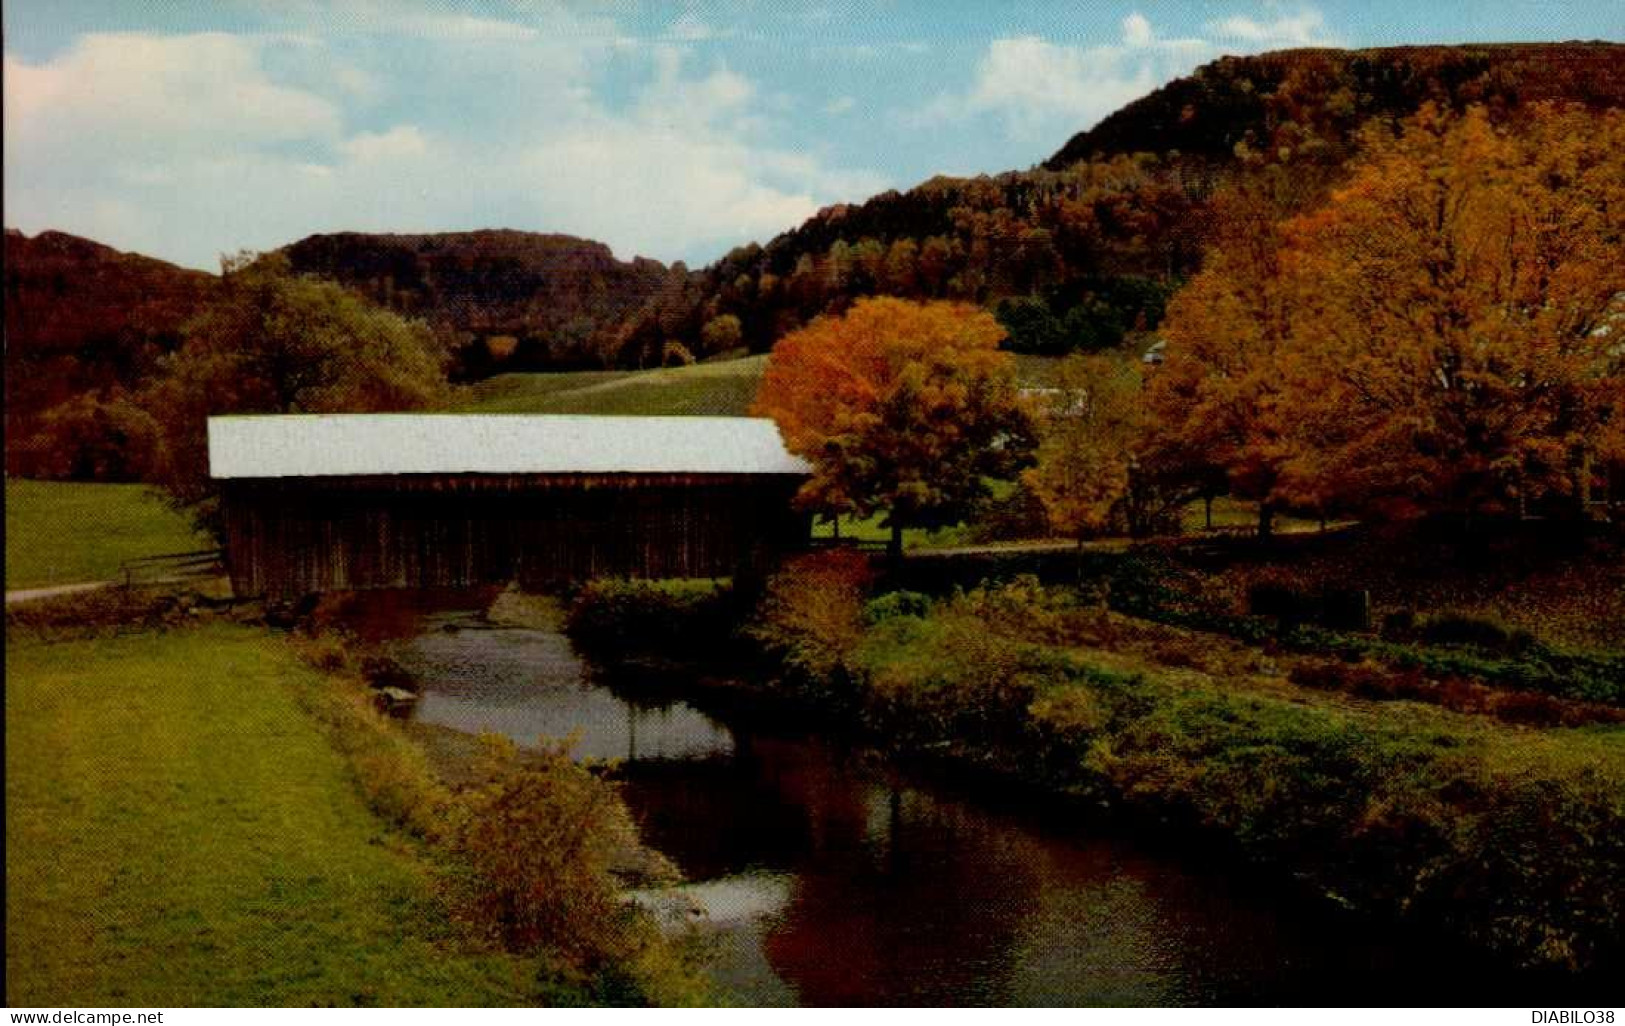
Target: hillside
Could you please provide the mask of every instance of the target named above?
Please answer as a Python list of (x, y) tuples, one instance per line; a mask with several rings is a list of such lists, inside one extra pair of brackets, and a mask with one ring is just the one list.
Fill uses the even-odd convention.
[(699, 327), (717, 315), (737, 315), (748, 348), (763, 352), (786, 330), (868, 293), (959, 299), (999, 310), (1016, 348), (1039, 352), (1111, 346), (1134, 328), (1155, 328), (1166, 296), (1196, 269), (1209, 232), (1211, 203), (1221, 191), (1263, 182), (1282, 215), (1315, 205), (1332, 187), (1358, 144), (1358, 131), (1373, 119), (1406, 117), (1428, 101), (1453, 109), (1480, 103), (1504, 119), (1532, 101), (1561, 100), (1602, 107), (1625, 105), (1625, 45), (1607, 43), (1395, 48), (1357, 51), (1301, 50), (1218, 60), (1136, 101), (1069, 141), (1053, 158), (1034, 169), (973, 178), (936, 177), (906, 192), (888, 191), (861, 204), (833, 206), (763, 245), (742, 246), (700, 272), (701, 282), (687, 315), (664, 311), (662, 325), (632, 324), (625, 353), (649, 359), (665, 336), (697, 341)]
[[(7, 229), (4, 246), (7, 435), (13, 439), (21, 438), (41, 412), (79, 394), (121, 386), (132, 387), (150, 373), (159, 357), (178, 346), (181, 326), (201, 307), (213, 288), (214, 276), (50, 230), (32, 237)], [(15, 470), (16, 449), (8, 446), (8, 473)]]
[(463, 408), (470, 413), (537, 413), (744, 416), (754, 398), (767, 360), (762, 356), (740, 359), (641, 371), (595, 371), (548, 373), (519, 373), (498, 375), (473, 385)]
[(331, 278), (404, 315), (421, 318), (455, 336), (472, 336), (462, 348), (460, 373), (472, 378), (502, 371), (603, 365), (599, 355), (619, 328), (674, 279), (686, 279), (686, 271), (642, 258), (623, 263), (602, 243), (560, 235), (501, 230), (413, 235), (347, 233), (310, 236), (283, 248), (295, 271)]
[[(1046, 356), (1139, 343), (1160, 324), (1167, 299), (1198, 269), (1220, 206), (1239, 195), (1277, 219), (1313, 207), (1336, 185), (1367, 124), (1410, 114), (1428, 100), (1452, 108), (1481, 103), (1499, 120), (1515, 119), (1530, 101), (1561, 99), (1602, 107), (1625, 105), (1625, 45), (1583, 44), (1395, 48), (1359, 51), (1301, 50), (1218, 60), (1141, 98), (1074, 138), (1041, 167), (973, 178), (935, 177), (911, 189), (830, 207), (764, 244), (743, 245), (701, 271), (640, 258), (622, 262), (602, 243), (565, 236), (501, 230), (411, 235), (341, 233), (306, 237), (282, 249), (295, 271), (335, 280), (378, 304), (432, 324), (453, 353), (452, 376), (466, 382), (540, 370), (588, 372), (663, 365), (675, 343), (699, 359), (766, 353), (783, 334), (869, 294), (968, 302), (997, 312), (1018, 353)], [(214, 277), (52, 231), (32, 238), (6, 232), (6, 291), (8, 472), (123, 479), (140, 476), (139, 461), (121, 460), (130, 438), (150, 432), (142, 410), (80, 398), (139, 386), (212, 291)], [(76, 403), (56, 433), (92, 432), (104, 441), (97, 458), (47, 470), (29, 466), (25, 445), (45, 411)], [(641, 386), (608, 391), (617, 409), (687, 407), (686, 397), (643, 395)], [(517, 377), (489, 396), (525, 408), (559, 382), (519, 386)], [(733, 409), (748, 400), (746, 385), (725, 375), (727, 396), (695, 401)], [(547, 399), (548, 404), (594, 403), (589, 397)]]
[(1355, 50), (1303, 49), (1220, 59), (1131, 103), (1069, 140), (1043, 167), (1054, 172), (1098, 156), (1142, 152), (1179, 153), (1183, 160), (1233, 164), (1240, 146), (1264, 151), (1309, 144), (1335, 158), (1346, 155), (1355, 129), (1373, 117), (1404, 117), (1429, 101), (1457, 108), (1476, 102), (1503, 109), (1546, 100), (1573, 101), (1599, 107), (1625, 104), (1625, 46), (1614, 43), (1591, 43), (1418, 46)]

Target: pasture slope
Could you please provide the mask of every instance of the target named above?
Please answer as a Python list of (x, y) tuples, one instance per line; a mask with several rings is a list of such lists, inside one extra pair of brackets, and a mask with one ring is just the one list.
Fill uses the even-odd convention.
[(186, 516), (168, 507), (157, 492), (144, 485), (21, 480), (8, 478), (5, 485), (6, 589), (13, 590), (116, 579), (124, 562), (136, 558), (214, 548), (214, 542), (193, 528)]
[(215, 624), (190, 629), (46, 642), (9, 629), (6, 662), (6, 994), (9, 1006), (102, 1005), (512, 1004), (535, 999), (522, 960), (470, 944), (450, 924), (433, 866), (420, 847), (386, 825), (362, 798), (349, 764), (301, 705), (300, 693), (327, 683), (284, 644), (251, 627)]

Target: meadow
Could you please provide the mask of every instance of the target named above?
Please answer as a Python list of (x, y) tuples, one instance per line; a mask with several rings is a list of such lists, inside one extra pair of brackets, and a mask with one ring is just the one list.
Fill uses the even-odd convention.
[(117, 579), (125, 561), (142, 557), (215, 548), (214, 541), (196, 530), (185, 515), (170, 508), (156, 491), (146, 485), (38, 481), (7, 478), (5, 486), (6, 586), (8, 590)]
[(639, 371), (597, 371), (500, 374), (469, 387), (458, 412), (481, 413), (722, 416), (744, 416), (754, 397), (768, 358), (763, 356)]
[(299, 693), (325, 683), (282, 642), (253, 627), (215, 624), (190, 629), (47, 643), (9, 632), (6, 665), (7, 1001), (9, 1005), (508, 1004), (529, 1000), (533, 982), (520, 959), (471, 944), (451, 927), (432, 861), (422, 848), (375, 815), (356, 786), (352, 768), (300, 703)]

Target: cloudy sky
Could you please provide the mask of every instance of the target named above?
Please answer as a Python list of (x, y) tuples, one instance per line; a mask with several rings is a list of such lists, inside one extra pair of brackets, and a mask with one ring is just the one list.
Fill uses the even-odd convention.
[(827, 204), (912, 185), (937, 172), (968, 174), (1029, 166), (1120, 105), (1218, 55), (1304, 45), (1625, 38), (1625, 5), (1613, 0), (1488, 3), (1481, 0), (1357, 0), (1313, 6), (1281, 0), (1070, 2), (763, 0), (708, 4), (594, 0), (279, 0), (7, 0), (4, 6), (4, 223), (30, 233), (53, 227), (192, 266), (215, 269), (221, 252), (270, 248), (319, 230), (426, 231), (502, 227), (570, 233), (605, 240), (621, 255), (705, 263), (742, 241), (767, 239)]

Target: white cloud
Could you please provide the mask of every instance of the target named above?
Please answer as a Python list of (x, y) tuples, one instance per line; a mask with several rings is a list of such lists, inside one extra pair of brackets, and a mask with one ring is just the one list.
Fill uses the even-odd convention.
[(825, 105), (824, 110), (829, 115), (840, 115), (848, 113), (856, 107), (856, 99), (848, 94), (832, 100)]
[[(681, 47), (556, 46), (470, 30), (454, 37), (423, 37), (431, 55), (465, 61), (459, 76), (431, 65), (357, 69), (319, 82), (320, 61), (282, 62), (296, 72), (297, 86), (272, 75), (272, 41), (240, 36), (87, 35), (62, 55), (37, 64), (4, 57), (7, 222), (28, 232), (53, 227), (195, 266), (212, 267), (219, 252), (275, 247), (317, 230), (435, 231), (497, 226), (571, 233), (606, 241), (620, 254), (705, 260), (735, 244), (789, 228), (831, 201), (865, 196), (890, 184), (874, 173), (837, 168), (808, 151), (774, 143), (778, 117), (750, 80), (719, 63), (699, 73), (687, 68)], [(596, 90), (606, 61), (636, 61), (643, 83), (613, 104)], [(396, 114), (368, 111), (386, 93)]]
[(1205, 29), (1224, 44), (1240, 44), (1243, 49), (1258, 50), (1298, 46), (1342, 46), (1340, 39), (1329, 31), (1323, 13), (1311, 7), (1298, 7), (1289, 12), (1272, 5), (1271, 16), (1264, 19), (1238, 15), (1210, 21)]
[(1124, 18), (1122, 23), (1124, 43), (1129, 46), (1142, 47), (1149, 45), (1154, 40), (1154, 32), (1148, 19), (1138, 12), (1134, 12)]
[(178, 146), (183, 151), (213, 151), (222, 146), (274, 143), (298, 139), (334, 139), (342, 123), (339, 109), (319, 96), (271, 82), (260, 65), (261, 41), (223, 34), (166, 37), (128, 33), (84, 36), (64, 54), (42, 65), (29, 65), (8, 55), (4, 59), (4, 113), (6, 141), (28, 145), (98, 143), (115, 164), (153, 153), (173, 154)]
[(1272, 5), (1265, 20), (1239, 15), (1207, 23), (1208, 37), (1167, 38), (1159, 34), (1147, 17), (1135, 10), (1122, 19), (1119, 42), (1085, 47), (1054, 42), (1036, 35), (994, 39), (975, 66), (973, 82), (965, 92), (941, 94), (907, 120), (919, 126), (983, 116), (1001, 118), (1010, 139), (1027, 142), (1056, 141), (1092, 125), (1116, 109), (1221, 53), (1254, 52), (1281, 46), (1335, 45), (1318, 10), (1304, 6), (1288, 13)]
[(417, 158), (429, 153), (429, 145), (424, 133), (414, 125), (398, 126), (381, 133), (362, 132), (340, 143), (338, 149), (349, 160), (359, 163)]
[(678, 17), (670, 26), (667, 34), (672, 39), (692, 42), (709, 40), (717, 37), (717, 32), (693, 11), (689, 11)]
[(902, 40), (886, 42), (822, 44), (809, 47), (807, 51), (810, 56), (819, 59), (830, 59), (846, 61), (868, 61), (905, 56), (916, 57), (933, 52), (931, 44), (918, 40)]

